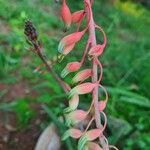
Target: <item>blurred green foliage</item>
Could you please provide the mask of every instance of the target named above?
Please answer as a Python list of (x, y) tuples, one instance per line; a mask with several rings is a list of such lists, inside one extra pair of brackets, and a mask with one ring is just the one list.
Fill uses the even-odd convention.
[[(110, 143), (117, 145), (121, 149), (126, 150), (141, 149), (148, 149), (150, 142), (150, 123), (149, 119), (150, 113), (150, 94), (149, 90), (150, 84), (150, 30), (150, 11), (138, 3), (134, 3), (130, 1), (108, 0), (109, 1), (95, 0), (93, 5), (94, 17), (97, 24), (102, 26), (106, 32), (108, 41), (104, 54), (100, 59), (104, 67), (103, 79), (102, 83), (106, 86), (110, 96), (107, 109), (108, 121), (109, 138)], [(34, 73), (33, 71), (41, 62), (35, 55), (27, 50), (28, 44), (27, 46), (23, 31), (25, 19), (31, 19), (36, 26), (41, 40), (44, 46), (46, 55), (50, 59), (57, 55), (57, 46), (60, 39), (64, 34), (63, 31), (63, 23), (60, 23), (58, 10), (60, 5), (52, 0), (14, 0), (10, 1), (6, 0), (0, 0), (0, 79), (0, 83), (10, 85), (20, 82), (27, 82), (31, 89), (30, 90), (37, 91), (38, 95), (36, 99), (25, 97), (14, 102), (5, 104), (5, 93), (7, 93), (6, 89), (0, 91), (0, 97), (2, 100), (0, 108), (2, 110), (6, 110), (10, 109), (16, 113), (20, 123), (25, 124), (30, 120), (34, 113), (29, 107), (30, 103), (45, 103), (44, 111), (48, 112), (48, 106), (53, 113), (48, 113), (51, 121), (55, 122), (58, 116), (62, 114), (63, 103), (65, 96), (61, 91), (61, 89), (48, 73), (44, 74)], [(81, 43), (76, 46), (76, 50), (60, 64), (54, 66), (55, 71), (59, 74), (66, 63), (72, 60), (75, 60), (81, 56), (81, 52), (85, 39)], [(70, 6), (72, 11), (78, 10), (83, 8), (81, 0), (71, 0)], [(89, 97), (82, 97), (83, 100), (81, 106), (85, 107), (88, 103)], [(73, 149), (75, 145), (71, 142), (67, 140), (66, 144), (69, 150)], [(102, 41), (101, 36), (97, 33), (98, 42)], [(69, 82), (72, 76), (72, 75), (64, 79)], [(90, 64), (87, 60), (86, 66), (90, 66)], [(57, 127), (61, 130), (62, 127)]]

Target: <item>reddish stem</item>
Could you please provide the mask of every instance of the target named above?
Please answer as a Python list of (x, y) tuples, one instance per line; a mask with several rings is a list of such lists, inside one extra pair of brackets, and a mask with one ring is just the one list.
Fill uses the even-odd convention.
[[(93, 18), (93, 13), (92, 13), (90, 0), (86, 0), (86, 3), (87, 1), (90, 7), (90, 12), (87, 7), (86, 9), (88, 13), (87, 14), (87, 21), (89, 18), (89, 14), (90, 16), (89, 31), (89, 37), (91, 42), (91, 46), (94, 46), (96, 43), (95, 25)], [(96, 127), (101, 129), (102, 127), (100, 116), (98, 104), (98, 87), (95, 87), (92, 94), (94, 104), (95, 114)], [(92, 72), (93, 72), (92, 77), (92, 82), (94, 83), (98, 81), (97, 72), (97, 61), (96, 63), (97, 57), (94, 57), (92, 61), (92, 67), (93, 65)], [(103, 135), (102, 135), (99, 137), (100, 143), (102, 146), (104, 150), (108, 150), (108, 145), (106, 143)]]
[(80, 62), (81, 62), (81, 66), (82, 65), (85, 59), (85, 57), (87, 53), (88, 49), (90, 45), (90, 40), (88, 39), (87, 43), (86, 43), (84, 51)]
[(47, 69), (50, 73), (52, 76), (58, 83), (66, 93), (69, 91), (69, 88), (66, 83), (59, 78), (59, 77), (53, 70), (44, 57), (42, 53), (42, 51), (40, 47), (39, 47), (37, 43), (32, 43), (34, 44), (34, 48), (36, 51), (38, 55), (41, 60), (45, 65)]
[(82, 21), (86, 14), (85, 11), (81, 19), (78, 24), (77, 29), (77, 33), (79, 31), (81, 24)]

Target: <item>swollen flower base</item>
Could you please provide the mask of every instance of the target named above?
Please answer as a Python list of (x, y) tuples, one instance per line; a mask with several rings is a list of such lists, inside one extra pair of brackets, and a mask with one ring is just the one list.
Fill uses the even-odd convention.
[[(75, 32), (63, 37), (59, 44), (58, 48), (58, 52), (60, 53), (59, 57), (61, 60), (71, 52), (75, 48), (76, 43), (80, 41), (86, 32), (90, 33), (89, 34), (87, 42), (85, 45), (85, 49), (83, 50), (83, 54), (81, 59), (74, 62), (68, 63), (61, 73), (61, 77), (64, 78), (69, 74), (73, 72), (77, 72), (77, 74), (73, 77), (72, 82), (73, 85), (78, 84), (70, 90), (69, 93), (69, 105), (64, 111), (66, 119), (66, 123), (69, 128), (64, 134), (62, 138), (64, 140), (69, 137), (71, 137), (78, 140), (78, 150), (108, 150), (112, 148), (117, 149), (115, 146), (111, 146), (102, 132), (106, 129), (107, 120), (106, 116), (104, 112), (105, 107), (108, 100), (108, 95), (106, 90), (101, 84), (102, 75), (102, 71), (103, 67), (98, 58), (102, 55), (106, 45), (106, 37), (105, 33), (102, 28), (95, 23), (93, 19), (93, 15), (91, 7), (93, 0), (83, 0), (84, 4), (84, 10), (80, 10), (73, 13), (72, 14), (67, 4), (66, 0), (62, 0), (61, 12), (61, 16), (64, 23), (67, 29), (74, 23), (77, 25), (77, 29)], [(80, 95), (84, 94), (92, 94), (91, 104), (87, 110), (77, 109), (80, 101)], [(86, 54), (89, 57), (92, 65), (92, 68), (81, 69), (85, 60)], [(96, 44), (96, 39), (95, 32), (96, 29), (102, 33), (104, 42)], [(98, 89), (101, 88), (105, 94), (105, 99), (98, 100)], [(90, 121), (84, 129), (79, 128), (79, 124), (86, 119)], [(87, 23), (84, 30), (80, 31), (80, 25), (85, 18)], [(95, 121), (96, 128), (92, 129), (91, 126)], [(86, 82), (86, 79), (90, 79), (91, 77), (91, 82)], [(100, 73), (99, 78), (97, 73), (99, 68)], [(101, 122), (103, 116), (103, 125)]]

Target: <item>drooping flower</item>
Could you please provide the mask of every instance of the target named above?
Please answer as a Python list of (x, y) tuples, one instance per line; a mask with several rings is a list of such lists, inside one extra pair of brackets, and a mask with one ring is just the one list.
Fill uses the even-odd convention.
[(62, 1), (61, 12), (61, 17), (67, 28), (68, 29), (70, 27), (72, 19), (72, 16), (69, 8), (66, 3), (66, 0), (64, 0)]
[(90, 69), (87, 69), (83, 70), (76, 74), (72, 80), (73, 83), (82, 82), (91, 76), (92, 72), (92, 70)]
[(85, 146), (86, 143), (90, 141), (92, 141), (96, 139), (102, 134), (102, 130), (100, 129), (94, 129), (87, 131), (80, 139), (78, 143), (78, 150), (82, 150)]
[(62, 140), (64, 140), (68, 138), (69, 136), (75, 139), (77, 139), (81, 137), (82, 133), (82, 131), (78, 129), (72, 128), (68, 130), (64, 133), (64, 134), (62, 138)]
[(69, 95), (70, 97), (74, 95), (75, 94), (84, 94), (89, 93), (97, 86), (99, 85), (96, 83), (92, 83), (88, 82), (86, 83), (85, 83), (78, 85), (72, 89), (69, 93)]
[(81, 65), (81, 63), (79, 62), (70, 62), (72, 63), (68, 63), (61, 73), (61, 77), (63, 78), (67, 75), (72, 72), (74, 72), (80, 69)]
[(85, 135), (84, 136), (86, 137), (88, 141), (92, 141), (96, 139), (101, 135), (102, 131), (101, 129), (93, 129), (88, 131), (87, 131)]
[(83, 10), (79, 10), (81, 11), (77, 11), (72, 14), (72, 22), (75, 23), (79, 23), (81, 20), (83, 16), (85, 11)]
[(72, 45), (68, 45), (64, 47), (63, 53), (60, 53), (58, 56), (58, 61), (61, 62), (68, 53), (74, 48), (75, 44), (70, 44)]
[(81, 31), (79, 32), (75, 32), (69, 35), (68, 35), (61, 39), (61, 40), (58, 46), (58, 52), (63, 54), (67, 54), (72, 50), (74, 46), (81, 38), (85, 32), (86, 31)]
[(66, 114), (66, 123), (68, 126), (72, 124), (73, 124), (73, 125), (78, 123), (83, 120), (87, 117), (87, 112), (86, 112), (82, 110), (76, 110), (72, 112), (71, 112), (68, 114)]
[(97, 57), (101, 55), (103, 52), (104, 47), (105, 49), (105, 45), (104, 44), (100, 45), (102, 44), (96, 44), (98, 45), (94, 45), (93, 48), (92, 46), (88, 54), (91, 56), (97, 56)]
[(71, 99), (69, 101), (69, 107), (67, 107), (64, 111), (65, 113), (73, 111), (77, 109), (79, 102), (79, 96), (80, 95), (76, 94), (74, 95), (73, 95)]

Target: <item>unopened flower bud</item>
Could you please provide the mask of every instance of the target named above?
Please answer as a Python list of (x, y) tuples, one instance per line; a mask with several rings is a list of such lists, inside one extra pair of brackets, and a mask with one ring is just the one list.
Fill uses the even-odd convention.
[(68, 63), (61, 73), (61, 77), (63, 78), (67, 75), (72, 72), (74, 72), (80, 69), (81, 65), (81, 63), (79, 62), (70, 62), (72, 63)]
[(66, 36), (63, 38), (62, 39), (59, 44), (58, 48), (58, 52), (63, 54), (67, 54), (72, 50), (74, 46), (81, 38), (85, 32), (81, 31), (82, 32), (76, 32)]
[(26, 20), (28, 21), (25, 21), (25, 25), (24, 34), (28, 37), (29, 41), (36, 41), (37, 39), (37, 35), (36, 30), (31, 21), (30, 20)]
[(61, 8), (61, 17), (67, 28), (68, 29), (70, 27), (72, 18), (70, 10), (66, 3), (66, 0), (63, 0)]

